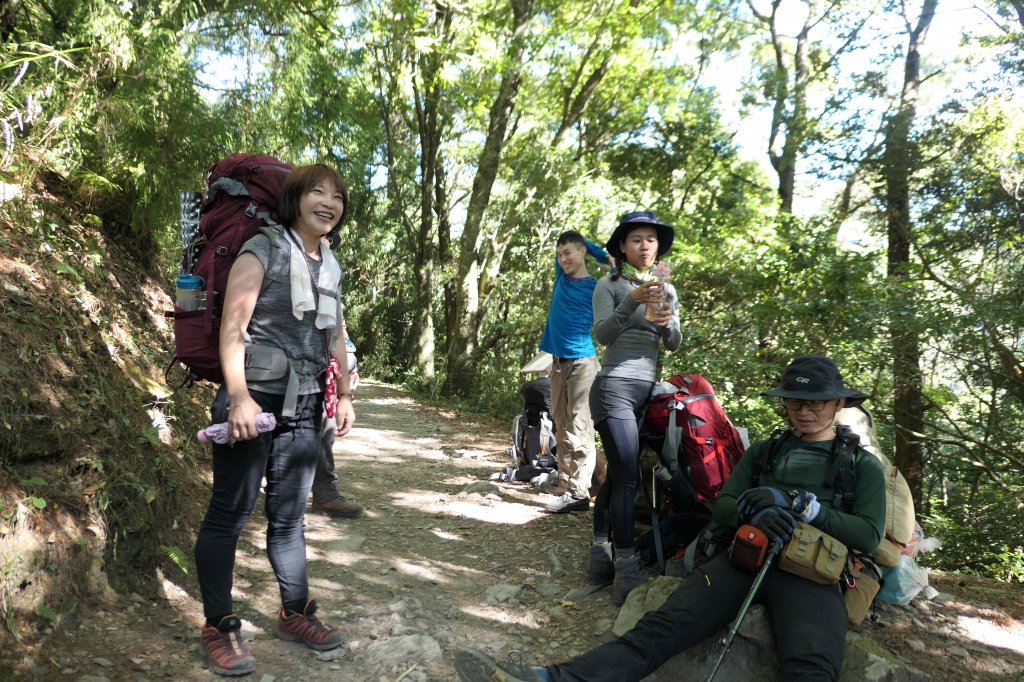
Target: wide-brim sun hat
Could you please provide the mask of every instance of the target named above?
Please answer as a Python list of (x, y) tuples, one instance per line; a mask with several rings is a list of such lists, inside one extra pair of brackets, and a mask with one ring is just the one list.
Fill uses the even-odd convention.
[(809, 400), (831, 400), (839, 398), (846, 398), (846, 406), (856, 406), (869, 397), (868, 394), (846, 387), (837, 366), (832, 359), (819, 355), (809, 355), (795, 358), (786, 369), (780, 386), (762, 392), (763, 396)]
[(623, 214), (619, 222), (606, 244), (604, 249), (617, 260), (624, 261), (625, 257), (620, 248), (620, 244), (632, 230), (641, 227), (653, 227), (656, 231), (658, 242), (658, 254), (659, 258), (669, 251), (674, 239), (674, 227), (658, 222), (654, 212), (650, 211), (636, 211)]

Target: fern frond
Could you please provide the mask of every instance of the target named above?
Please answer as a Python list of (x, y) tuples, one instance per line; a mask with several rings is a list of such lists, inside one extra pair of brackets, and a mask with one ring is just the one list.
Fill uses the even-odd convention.
[(176, 546), (171, 546), (161, 545), (161, 548), (178, 568), (181, 569), (184, 574), (188, 575), (188, 566), (186, 557), (184, 551), (180, 548)]

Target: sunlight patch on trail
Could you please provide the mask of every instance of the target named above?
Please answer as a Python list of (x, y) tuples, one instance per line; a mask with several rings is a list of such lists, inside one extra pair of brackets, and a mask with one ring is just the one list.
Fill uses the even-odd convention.
[(484, 460), (493, 451), (488, 449), (462, 447), (448, 450), (441, 447), (445, 441), (440, 438), (429, 436), (413, 437), (401, 431), (367, 428), (356, 426), (347, 437), (336, 442), (335, 451), (339, 457), (369, 457), (381, 462), (402, 463), (397, 457), (421, 459), (435, 461), (466, 459), (476, 461)]
[[(410, 440), (407, 435), (397, 431), (374, 429), (367, 429), (356, 426), (340, 444), (336, 442), (336, 449), (346, 456), (360, 455), (365, 456), (378, 456), (383, 452), (408, 454), (410, 450)], [(439, 441), (435, 439), (414, 439), (413, 443), (417, 445), (426, 444), (436, 447)]]
[(443, 540), (459, 541), (463, 541), (466, 539), (460, 535), (443, 530), (438, 528), (434, 528), (429, 531), (439, 538)]
[(427, 562), (415, 563), (409, 560), (399, 560), (393, 562), (394, 568), (401, 574), (436, 584), (447, 583), (451, 582), (451, 578), (449, 577), (450, 565), (436, 566), (426, 565)]
[(397, 493), (392, 496), (392, 504), (430, 513), (442, 513), (461, 518), (466, 518), (493, 524), (514, 525), (522, 525), (546, 515), (540, 507), (505, 501), (497, 495), (485, 496), (473, 493), (462, 498), (432, 491), (410, 491), (402, 493)]
[(515, 610), (496, 608), (489, 608), (482, 606), (462, 606), (461, 611), (466, 614), (484, 620), (491, 621), (507, 625), (514, 625), (536, 629), (546, 627), (545, 623), (540, 622), (533, 612), (527, 609), (521, 610)]
[(1024, 655), (1024, 628), (1018, 626), (1012, 630), (1001, 627), (993, 622), (979, 618), (959, 616), (957, 620), (959, 626), (968, 637), (987, 646), (1005, 648)]
[(362, 405), (387, 406), (403, 405), (413, 408), (418, 407), (412, 398), (364, 398), (361, 392), (359, 402)]

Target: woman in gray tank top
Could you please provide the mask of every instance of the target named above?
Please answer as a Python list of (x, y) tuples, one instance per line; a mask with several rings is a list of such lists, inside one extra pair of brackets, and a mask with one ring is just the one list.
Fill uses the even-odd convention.
[(601, 368), (590, 391), (591, 412), (608, 461), (608, 474), (595, 503), (594, 534), (586, 572), (588, 584), (613, 584), (613, 599), (621, 604), (633, 588), (649, 579), (635, 553), (634, 499), (639, 482), (639, 435), (637, 423), (656, 379), (660, 345), (671, 351), (680, 345), (677, 295), (671, 284), (659, 281), (651, 273), (656, 261), (671, 248), (674, 229), (658, 222), (652, 211), (625, 213), (606, 245), (606, 249), (620, 265), (619, 271), (600, 279), (593, 296), (596, 341), (606, 346)]
[[(230, 444), (213, 446), (213, 489), (209, 507), (197, 537), (195, 556), (205, 615), (200, 641), (202, 653), (216, 674), (243, 675), (255, 670), (255, 661), (240, 633), (241, 621), (235, 614), (231, 595), (236, 543), (258, 500), (262, 478), (266, 478), (264, 511), (267, 519), (267, 552), (280, 588), (281, 601), (274, 636), (319, 650), (335, 649), (344, 640), (341, 632), (320, 622), (309, 593), (303, 519), (316, 464), (325, 402), (325, 373), (331, 354), (346, 364), (344, 336), (339, 333), (341, 267), (321, 239), (335, 237), (347, 211), (347, 189), (339, 173), (320, 164), (296, 168), (286, 177), (279, 202), (280, 225), (265, 228), (244, 244), (231, 269), (225, 293), (220, 335), (220, 356), (225, 379), (210, 410), (214, 422), (227, 422)], [(281, 376), (256, 376), (245, 368), (246, 343), (282, 350), (288, 358)], [(340, 434), (348, 431), (354, 421), (348, 372), (338, 373), (336, 417)], [(274, 413), (277, 424), (273, 431), (258, 434), (254, 418), (261, 412)]]

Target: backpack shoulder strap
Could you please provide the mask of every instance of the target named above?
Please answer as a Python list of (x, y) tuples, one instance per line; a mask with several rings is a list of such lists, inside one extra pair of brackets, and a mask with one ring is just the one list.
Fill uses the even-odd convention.
[(269, 242), (268, 266), (265, 271), (260, 293), (262, 295), (270, 285), (271, 281), (289, 282), (291, 244), (284, 235), (284, 229), (281, 225), (271, 222), (261, 227), (258, 232), (266, 237)]
[(763, 447), (761, 452), (760, 465), (755, 471), (753, 485), (755, 487), (760, 485), (762, 477), (766, 475), (773, 468), (777, 454), (780, 450), (783, 443), (792, 432), (788, 429), (779, 427), (775, 429), (768, 440)]
[(834, 489), (833, 506), (849, 511), (853, 508), (856, 475), (854, 465), (854, 457), (861, 438), (846, 425), (838, 424), (836, 428), (836, 436), (833, 441), (832, 462), (824, 482), (825, 487)]

